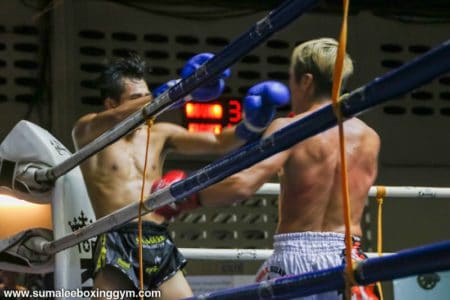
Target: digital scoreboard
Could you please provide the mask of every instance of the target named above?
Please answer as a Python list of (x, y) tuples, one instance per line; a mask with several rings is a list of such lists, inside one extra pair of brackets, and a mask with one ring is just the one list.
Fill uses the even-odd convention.
[(184, 126), (191, 132), (200, 132), (209, 131), (218, 134), (226, 127), (231, 126), (240, 122), (242, 118), (242, 114), (241, 101), (234, 99), (205, 102), (196, 102), (192, 101), (185, 104), (183, 112), (183, 116)]

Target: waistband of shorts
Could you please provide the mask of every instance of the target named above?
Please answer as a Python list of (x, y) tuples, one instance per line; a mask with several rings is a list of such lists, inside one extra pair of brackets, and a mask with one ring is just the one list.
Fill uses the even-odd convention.
[[(148, 230), (159, 231), (163, 232), (167, 231), (168, 223), (164, 223), (158, 224), (154, 222), (150, 221), (142, 221), (142, 229), (144, 230)], [(118, 230), (132, 232), (137, 232), (138, 230), (138, 223), (134, 221), (128, 223), (115, 228), (115, 230)]]
[[(342, 251), (345, 247), (345, 235), (341, 233), (329, 232), (296, 232), (292, 233), (274, 234), (274, 250), (291, 251), (302, 251), (306, 253), (312, 253), (317, 251), (318, 253)], [(360, 243), (360, 238), (355, 236), (356, 237), (352, 237), (353, 243)]]

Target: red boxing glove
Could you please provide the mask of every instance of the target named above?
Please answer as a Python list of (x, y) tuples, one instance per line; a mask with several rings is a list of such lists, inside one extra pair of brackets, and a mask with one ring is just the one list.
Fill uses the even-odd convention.
[[(198, 195), (194, 194), (181, 201), (180, 203), (172, 203), (161, 207), (154, 210), (157, 214), (161, 215), (167, 219), (176, 218), (181, 212), (194, 209), (201, 205), (197, 196)], [(152, 185), (151, 190), (152, 193), (159, 190), (171, 185), (171, 184), (186, 178), (186, 172), (179, 170), (172, 170), (163, 175), (162, 178), (155, 180)]]

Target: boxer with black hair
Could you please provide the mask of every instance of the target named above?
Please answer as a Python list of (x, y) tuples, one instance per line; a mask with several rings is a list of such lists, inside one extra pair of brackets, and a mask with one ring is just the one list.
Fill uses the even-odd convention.
[[(223, 154), (245, 143), (247, 138), (255, 138), (271, 120), (275, 107), (289, 100), (288, 88), (280, 89), (280, 84), (270, 82), (252, 91), (252, 97), (260, 100), (245, 104), (249, 119), (238, 132), (235, 127), (225, 129), (218, 135), (209, 132), (193, 133), (178, 125), (162, 122), (156, 123), (151, 127), (146, 190), (146, 195), (185, 177), (183, 171), (172, 171), (162, 177), (162, 167), (165, 153), (170, 150), (183, 154)], [(143, 125), (82, 163), (81, 168), (97, 219), (103, 217), (139, 200), (144, 168), (147, 131), (147, 125)], [(83, 147), (152, 100), (152, 96), (144, 79), (145, 73), (145, 63), (136, 55), (109, 65), (102, 75), (100, 83), (101, 94), (104, 98), (105, 111), (97, 113), (91, 113), (80, 118), (73, 129), (73, 138), (77, 148)], [(192, 292), (181, 271), (186, 261), (174, 245), (167, 230), (167, 220), (177, 216), (181, 211), (194, 208), (200, 205), (201, 200), (196, 195), (186, 199), (184, 203), (163, 207), (143, 217), (143, 242), (144, 286), (147, 289), (159, 288), (164, 299), (177, 299), (191, 296)], [(94, 260), (94, 288), (104, 290), (127, 289), (139, 289), (138, 230), (136, 222), (132, 222), (101, 235), (98, 239)], [(192, 92), (191, 97), (198, 101), (207, 101), (215, 98), (223, 92), (224, 80), (229, 74), (229, 70)], [(213, 55), (206, 53), (202, 53), (191, 58), (182, 70), (182, 77), (190, 75)], [(244, 127), (258, 127), (258, 133), (249, 135)], [(163, 92), (173, 83), (168, 83), (157, 89), (158, 94)], [(266, 106), (272, 106), (269, 110), (260, 106), (262, 102)]]

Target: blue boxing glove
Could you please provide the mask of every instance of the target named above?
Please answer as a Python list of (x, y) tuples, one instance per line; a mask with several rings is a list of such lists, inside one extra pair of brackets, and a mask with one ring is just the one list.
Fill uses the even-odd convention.
[(265, 81), (255, 85), (249, 89), (246, 96), (243, 100), (244, 119), (237, 126), (235, 131), (237, 136), (245, 140), (252, 140), (259, 137), (271, 122), (275, 115), (277, 107), (287, 104), (290, 99), (290, 93), (288, 87), (281, 83), (276, 81)]
[[(216, 99), (221, 95), (225, 87), (225, 83), (224, 79), (230, 76), (231, 72), (230, 69), (226, 69), (222, 74), (210, 80), (204, 85), (198, 88), (192, 92), (192, 98), (197, 101), (208, 101)], [(215, 56), (211, 53), (201, 53), (194, 56), (186, 63), (181, 72), (182, 79), (191, 75), (205, 63)]]
[[(216, 99), (221, 95), (224, 89), (225, 85), (224, 77), (225, 78), (229, 77), (231, 73), (230, 69), (226, 69), (218, 78), (213, 78), (204, 85), (196, 89), (189, 95), (183, 98), (182, 101), (178, 102), (171, 107), (176, 108), (181, 107), (183, 103), (191, 100), (202, 101), (208, 101)], [(205, 63), (215, 55), (208, 53), (202, 53), (191, 57), (182, 69), (181, 74), (182, 78), (187, 78), (197, 70), (201, 65)], [(181, 80), (179, 79), (175, 80), (171, 80), (153, 90), (153, 95), (155, 98), (176, 84)]]
[(176, 84), (181, 80), (179, 79), (175, 79), (167, 82), (154, 89), (153, 89), (152, 93), (154, 97), (157, 97)]
[[(157, 97), (169, 89), (180, 81), (182, 79), (174, 79), (176, 80), (171, 80), (167, 82), (152, 90), (152, 93), (153, 97)], [(182, 100), (177, 100), (177, 101), (170, 105), (169, 109), (173, 109), (182, 107), (185, 102), (192, 100), (191, 96), (189, 95), (188, 95), (181, 99)]]

